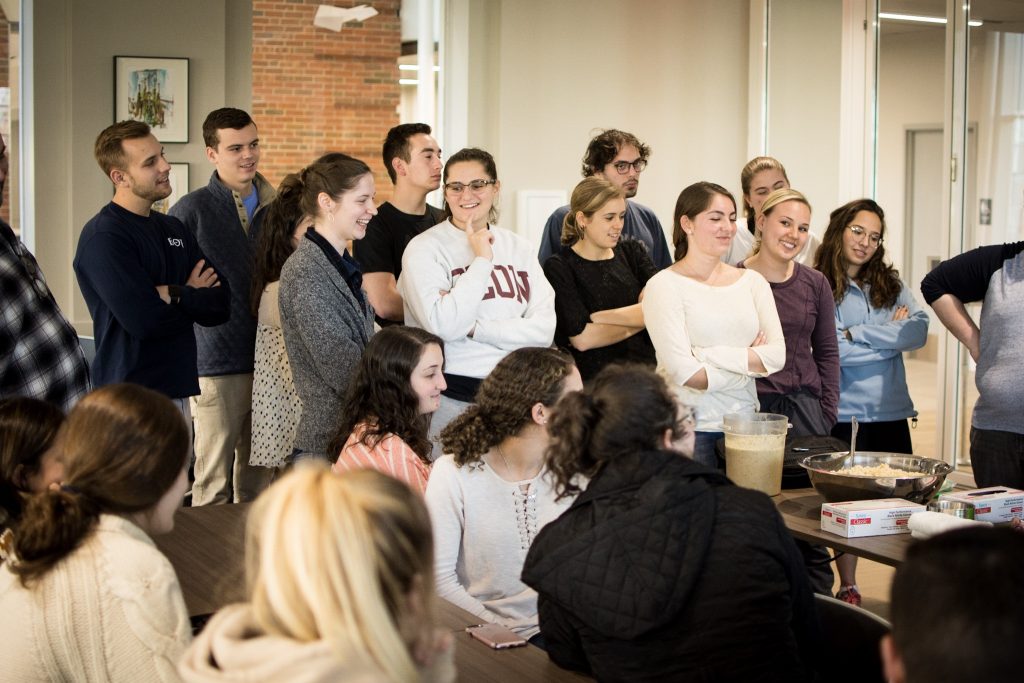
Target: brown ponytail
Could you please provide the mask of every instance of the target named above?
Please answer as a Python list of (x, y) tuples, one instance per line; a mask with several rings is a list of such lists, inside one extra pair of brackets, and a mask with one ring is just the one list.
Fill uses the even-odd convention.
[(152, 509), (170, 488), (187, 463), (189, 431), (180, 412), (168, 398), (154, 391), (133, 384), (114, 384), (92, 391), (73, 408), (57, 435), (58, 457), (64, 465), (65, 480), (59, 491), (50, 490), (31, 497), (25, 506), (21, 520), (15, 528), (15, 549), (18, 561), (10, 567), (26, 586), (41, 578), (61, 560), (69, 555), (84, 541), (95, 526), (101, 513), (128, 515)]
[(627, 454), (661, 449), (665, 431), (671, 429), (674, 438), (681, 438), (685, 429), (677, 401), (661, 376), (645, 365), (610, 365), (602, 370), (582, 392), (566, 394), (556, 406), (548, 425), (549, 445), (546, 454), (548, 468), (554, 478), (555, 488), (560, 498), (578, 493), (577, 474), (591, 479), (610, 461)]

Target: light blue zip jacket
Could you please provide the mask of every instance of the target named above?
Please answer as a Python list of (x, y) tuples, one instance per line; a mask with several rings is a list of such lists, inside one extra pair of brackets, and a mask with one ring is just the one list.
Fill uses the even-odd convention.
[[(880, 422), (904, 419), (918, 415), (908, 392), (902, 352), (924, 347), (927, 339), (929, 316), (917, 303), (904, 282), (894, 307), (878, 309), (871, 307), (867, 289), (849, 280), (846, 296), (836, 307), (836, 322), (839, 347), (841, 375), (838, 422), (849, 422), (854, 415), (861, 422)], [(897, 323), (892, 320), (896, 308), (906, 305), (910, 315)], [(852, 341), (845, 339), (844, 330), (849, 330)]]

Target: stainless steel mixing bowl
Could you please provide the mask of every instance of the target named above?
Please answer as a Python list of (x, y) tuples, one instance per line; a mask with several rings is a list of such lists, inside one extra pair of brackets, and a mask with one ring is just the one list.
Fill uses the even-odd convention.
[[(812, 485), (827, 502), (835, 502), (890, 498), (899, 498), (924, 504), (942, 484), (952, 468), (949, 464), (939, 460), (904, 454), (859, 451), (852, 457), (846, 451), (808, 456), (798, 463), (807, 470)], [(884, 464), (898, 469), (922, 473), (924, 476), (908, 477), (875, 477), (844, 474), (843, 469), (855, 466), (871, 467)]]

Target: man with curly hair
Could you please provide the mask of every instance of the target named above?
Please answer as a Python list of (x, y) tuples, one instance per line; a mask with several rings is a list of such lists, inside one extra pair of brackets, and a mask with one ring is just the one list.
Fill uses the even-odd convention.
[[(607, 180), (624, 191), (627, 201), (622, 234), (622, 239), (636, 239), (645, 245), (654, 264), (660, 269), (671, 265), (672, 259), (664, 231), (654, 211), (632, 200), (638, 189), (640, 175), (647, 164), (651, 149), (633, 134), (614, 129), (609, 129), (601, 132), (590, 141), (584, 156), (581, 170), (583, 177), (598, 176)], [(541, 264), (562, 248), (561, 241), (563, 221), (569, 210), (569, 205), (556, 209), (546, 222), (538, 257)]]

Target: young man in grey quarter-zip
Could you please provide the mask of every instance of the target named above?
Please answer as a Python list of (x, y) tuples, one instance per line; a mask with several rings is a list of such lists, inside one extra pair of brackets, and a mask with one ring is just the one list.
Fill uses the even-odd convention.
[(275, 190), (257, 170), (260, 157), (260, 143), (257, 127), (247, 112), (233, 108), (221, 108), (210, 113), (202, 126), (207, 156), (215, 169), (207, 185), (184, 196), (169, 211), (193, 232), (203, 250), (218, 266), (220, 275), (228, 280), (231, 290), (231, 317), (227, 323), (211, 328), (196, 328), (200, 395), (191, 399), (195, 427), (195, 479), (192, 490), (192, 502), (194, 506), (252, 500), (269, 482), (270, 469), (249, 466), (251, 434), (251, 406), (256, 326), (249, 302), (254, 246), (263, 208), (274, 198)]

